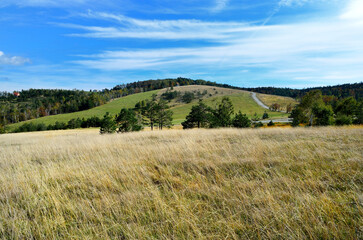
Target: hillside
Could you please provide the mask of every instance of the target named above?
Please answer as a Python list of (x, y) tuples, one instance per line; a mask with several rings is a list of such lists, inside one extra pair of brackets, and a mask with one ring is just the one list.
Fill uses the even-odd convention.
[[(208, 92), (202, 97), (208, 106), (214, 107), (219, 100), (224, 96), (228, 96), (232, 101), (235, 108), (235, 112), (241, 111), (251, 117), (256, 113), (261, 117), (265, 110), (259, 106), (257, 104), (250, 95), (250, 93), (242, 90), (224, 88), (209, 86), (204, 86), (193, 85), (187, 86), (174, 87), (174, 91), (187, 92)], [(107, 111), (114, 115), (118, 113), (122, 107), (129, 108), (133, 108), (138, 101), (150, 99), (153, 94), (156, 94), (160, 97), (162, 93), (166, 92), (167, 88), (161, 90), (156, 90), (143, 93), (134, 94), (117, 99), (109, 103), (89, 110), (67, 114), (54, 115), (28, 121), (26, 122), (53, 124), (57, 121), (62, 122), (67, 122), (71, 119), (76, 118), (89, 118), (93, 116), (103, 117), (103, 116)], [(174, 124), (179, 124), (184, 121), (192, 106), (199, 101), (196, 99), (190, 103), (186, 104), (174, 100), (169, 103), (174, 114)], [(267, 111), (272, 118), (288, 117), (287, 114), (277, 112)], [(25, 122), (20, 123), (9, 125), (9, 130), (12, 131)]]
[(77, 118), (89, 118), (94, 116), (103, 117), (106, 112), (109, 112), (114, 115), (120, 112), (120, 109), (124, 107), (127, 108), (133, 108), (137, 102), (143, 100), (150, 99), (153, 94), (157, 94), (158, 90), (154, 90), (156, 91), (151, 91), (143, 93), (135, 94), (116, 99), (106, 104), (102, 105), (98, 107), (83, 111), (65, 114), (53, 115), (18, 123), (9, 125), (8, 128), (11, 131), (15, 129), (22, 124), (30, 122), (35, 123), (43, 123), (47, 125), (52, 124), (58, 121), (61, 122), (67, 122), (72, 119)]
[(363, 160), (363, 128), (331, 128), (257, 129), (242, 130), (234, 129), (141, 132), (128, 134), (100, 135), (97, 130), (78, 130), (0, 135), (0, 239), (361, 239), (362, 216)]
[(298, 103), (295, 99), (288, 97), (274, 95), (262, 94), (258, 93), (257, 96), (266, 106), (270, 106), (274, 104), (279, 104), (281, 107), (281, 111), (286, 111), (287, 106), (289, 105), (293, 107)]

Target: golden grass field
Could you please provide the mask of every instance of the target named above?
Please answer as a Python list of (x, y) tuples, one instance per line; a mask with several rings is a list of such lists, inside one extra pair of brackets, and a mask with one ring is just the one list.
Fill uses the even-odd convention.
[(78, 130), (0, 135), (0, 239), (363, 239), (363, 233), (363, 127), (330, 128), (250, 129), (244, 130), (230, 129), (208, 130), (175, 130), (109, 135), (99, 135), (97, 130)]

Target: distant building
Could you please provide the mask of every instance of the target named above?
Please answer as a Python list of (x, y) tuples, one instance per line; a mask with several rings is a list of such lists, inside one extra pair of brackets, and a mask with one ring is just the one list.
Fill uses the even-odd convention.
[(15, 91), (13, 92), (14, 96), (19, 97), (20, 95), (20, 93)]

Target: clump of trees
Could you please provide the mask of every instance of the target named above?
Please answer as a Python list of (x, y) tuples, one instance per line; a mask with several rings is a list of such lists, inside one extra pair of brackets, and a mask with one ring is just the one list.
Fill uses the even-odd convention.
[(190, 112), (186, 117), (186, 121), (182, 122), (183, 129), (198, 128), (211, 128), (228, 127), (245, 128), (251, 126), (251, 122), (248, 118), (246, 114), (239, 112), (234, 116), (234, 107), (231, 101), (228, 97), (224, 97), (217, 105), (215, 109), (213, 109), (205, 104), (201, 99), (198, 104), (193, 106)]
[(295, 107), (292, 111), (291, 116), (293, 120), (292, 126), (297, 126), (300, 124), (305, 124), (309, 126), (326, 126), (335, 124), (338, 125), (361, 124), (363, 123), (363, 117), (362, 119), (363, 111), (363, 100), (357, 101), (355, 98), (351, 97), (339, 99), (332, 97), (323, 96), (321, 90), (314, 90), (307, 93), (302, 99), (300, 104)]
[(101, 134), (106, 133), (112, 133), (116, 132), (122, 133), (134, 131), (139, 131), (143, 129), (143, 125), (149, 125), (152, 131), (156, 125), (161, 131), (164, 127), (171, 128), (173, 117), (172, 119), (173, 112), (169, 108), (166, 101), (163, 99), (157, 100), (155, 95), (153, 95), (151, 100), (145, 100), (140, 102), (136, 104), (134, 109), (127, 109), (125, 108), (121, 109), (120, 113), (114, 117), (110, 116), (107, 112), (102, 121), (100, 130)]

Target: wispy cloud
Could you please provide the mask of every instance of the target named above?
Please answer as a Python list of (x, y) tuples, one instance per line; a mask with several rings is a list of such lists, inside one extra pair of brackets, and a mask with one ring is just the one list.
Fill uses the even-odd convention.
[(79, 29), (86, 31), (85, 33), (77, 33), (69, 34), (69, 36), (78, 37), (101, 38), (136, 38), (159, 39), (200, 39), (220, 41), (229, 39), (237, 33), (242, 34), (247, 34), (253, 31), (256, 31), (273, 28), (277, 28), (279, 26), (269, 26), (261, 27), (252, 25), (246, 22), (209, 22), (191, 19), (167, 20), (147, 20), (132, 18), (126, 16), (100, 12), (92, 12), (90, 11), (86, 14), (81, 14), (83, 17), (99, 19), (113, 22), (112, 26), (88, 26), (72, 24), (56, 24), (63, 27)]
[(219, 12), (226, 8), (227, 4), (228, 6), (229, 0), (215, 0), (215, 5), (211, 8), (211, 12)]
[[(111, 16), (119, 22), (124, 22), (130, 28), (142, 27), (144, 32), (137, 36), (147, 39), (156, 38), (168, 39), (164, 35), (171, 36), (176, 39), (199, 38), (209, 41), (218, 41), (219, 45), (207, 47), (191, 47), (147, 49), (115, 51), (106, 51), (99, 54), (84, 56), (80, 59), (73, 62), (91, 69), (95, 69), (107, 71), (144, 70), (176, 71), (180, 66), (187, 71), (220, 72), (232, 72), (243, 69), (263, 69), (270, 74), (265, 77), (287, 78), (315, 82), (319, 81), (323, 84), (340, 83), (347, 80), (363, 79), (363, 56), (363, 23), (355, 20), (341, 20), (339, 16), (321, 19), (303, 23), (294, 23), (282, 25), (276, 25), (258, 26), (250, 24), (234, 22), (235, 23), (219, 22), (215, 23), (198, 21), (186, 21), (183, 25), (180, 21), (153, 21), (132, 19), (122, 16)], [(124, 33), (129, 35), (131, 31), (121, 28), (116, 30), (121, 38)], [(196, 28), (200, 30), (193, 35), (191, 30)], [(255, 75), (264, 76), (262, 72)], [(110, 29), (111, 33), (116, 29)]]
[(30, 60), (30, 59), (18, 56), (9, 56), (4, 54), (4, 52), (0, 51), (0, 65), (21, 65), (32, 62)]

